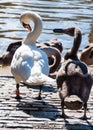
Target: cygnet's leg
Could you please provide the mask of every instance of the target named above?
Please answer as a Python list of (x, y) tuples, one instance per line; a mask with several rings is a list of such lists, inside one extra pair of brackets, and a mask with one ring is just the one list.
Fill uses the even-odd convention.
[(87, 102), (85, 102), (84, 105), (84, 115), (79, 119), (86, 120), (87, 118), (86, 114), (87, 108)]
[(16, 99), (19, 100), (21, 99), (19, 88), (19, 84), (16, 84)]
[(70, 118), (65, 114), (64, 109), (64, 99), (62, 99), (61, 102), (62, 113), (61, 117), (64, 118)]

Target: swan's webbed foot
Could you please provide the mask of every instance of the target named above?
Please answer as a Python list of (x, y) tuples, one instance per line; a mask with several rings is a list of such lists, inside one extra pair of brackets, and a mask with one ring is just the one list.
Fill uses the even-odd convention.
[(61, 113), (63, 114), (59, 117), (61, 117), (65, 119), (70, 117), (65, 114), (65, 113)]
[(41, 100), (42, 99), (40, 95), (39, 95), (35, 97), (32, 98), (36, 100)]
[(42, 99), (40, 95), (36, 97), (35, 98), (35, 99), (40, 100)]
[(14, 98), (18, 99), (16, 100), (19, 101), (23, 98), (19, 95), (15, 95), (17, 96)]

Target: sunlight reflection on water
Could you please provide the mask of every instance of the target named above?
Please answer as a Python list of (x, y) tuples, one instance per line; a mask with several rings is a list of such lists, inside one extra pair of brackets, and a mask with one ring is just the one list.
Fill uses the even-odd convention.
[(83, 36), (82, 41), (80, 48), (81, 49), (90, 42), (93, 42), (93, 25), (92, 27), (93, 21), (93, 4), (92, 0), (81, 0), (83, 1), (75, 0), (77, 1), (71, 0), (73, 1), (67, 0), (30, 0), (32, 1), (26, 0), (1, 0), (0, 3), (0, 49), (0, 54), (1, 54), (5, 51), (7, 47), (10, 43), (21, 39), (24, 38), (27, 33), (27, 32), (22, 26), (19, 21), (20, 14), (25, 11), (31, 10), (36, 12), (40, 14), (42, 18), (43, 22), (43, 29), (42, 33), (39, 38), (38, 41), (43, 42), (47, 41), (53, 38), (57, 38), (61, 40), (63, 44), (64, 50), (65, 50), (72, 47), (72, 44), (73, 38), (66, 35), (54, 34), (52, 30), (59, 27), (64, 28), (72, 26), (76, 26), (81, 28)]

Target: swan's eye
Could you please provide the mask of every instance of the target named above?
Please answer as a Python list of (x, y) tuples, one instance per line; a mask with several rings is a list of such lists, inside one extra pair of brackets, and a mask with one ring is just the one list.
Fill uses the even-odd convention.
[(27, 24), (26, 25), (23, 21), (22, 23), (23, 27), (25, 28)]
[(28, 29), (29, 31), (33, 31), (32, 30), (29, 24), (25, 24), (24, 21), (22, 24), (24, 28)]

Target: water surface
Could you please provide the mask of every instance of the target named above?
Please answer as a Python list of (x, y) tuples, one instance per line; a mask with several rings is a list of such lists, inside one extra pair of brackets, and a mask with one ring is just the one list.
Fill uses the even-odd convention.
[(83, 1), (77, 0), (0, 0), (0, 54), (4, 53), (7, 47), (10, 43), (15, 41), (20, 40), (26, 36), (27, 34), (27, 30), (25, 30), (22, 26), (19, 21), (20, 14), (25, 11), (34, 11), (40, 14), (42, 18), (43, 22), (43, 30), (38, 40), (39, 42), (43, 42), (48, 41), (53, 38), (57, 38), (61, 40), (65, 51), (70, 48), (72, 47), (72, 45), (73, 37), (72, 37), (65, 35), (58, 34), (54, 34), (52, 30), (55, 28), (64, 28), (72, 26), (76, 26), (82, 29), (82, 42), (80, 48), (80, 50), (84, 48), (84, 46), (85, 46), (91, 42), (93, 42), (93, 0), (81, 0)]

